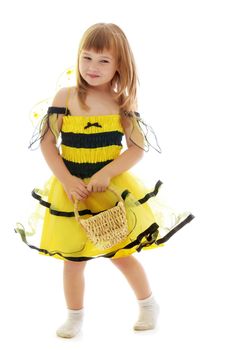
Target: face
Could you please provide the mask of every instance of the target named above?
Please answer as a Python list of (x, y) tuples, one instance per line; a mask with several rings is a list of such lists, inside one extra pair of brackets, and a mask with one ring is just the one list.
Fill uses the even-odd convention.
[(90, 86), (95, 88), (104, 90), (110, 88), (110, 82), (114, 75), (117, 69), (115, 59), (111, 52), (107, 50), (104, 50), (100, 53), (98, 53), (93, 50), (84, 50), (80, 52), (79, 61), (79, 71), (82, 77)]

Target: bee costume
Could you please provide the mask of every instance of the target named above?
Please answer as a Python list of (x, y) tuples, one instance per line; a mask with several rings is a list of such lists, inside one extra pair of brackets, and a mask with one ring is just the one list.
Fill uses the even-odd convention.
[[(125, 208), (129, 235), (122, 241), (109, 249), (100, 249), (89, 240), (83, 228), (78, 223), (75, 217), (73, 204), (69, 199), (61, 183), (53, 174), (42, 189), (36, 187), (31, 194), (36, 201), (36, 208), (28, 222), (30, 229), (26, 230), (21, 223), (16, 223), (15, 232), (20, 234), (22, 241), (31, 248), (36, 250), (42, 255), (51, 256), (58, 259), (74, 261), (85, 261), (99, 257), (112, 258), (119, 258), (138, 252), (163, 246), (166, 241), (195, 217), (189, 212), (177, 212), (171, 208), (160, 198), (162, 183), (159, 179), (152, 188), (146, 187), (140, 179), (130, 171), (126, 171), (111, 179), (109, 187), (113, 188), (122, 198)], [(91, 176), (120, 155), (124, 133), (119, 114), (83, 116), (71, 115), (68, 106), (68, 96), (66, 106), (60, 107), (52, 106), (48, 107), (48, 111), (42, 119), (37, 133), (33, 137), (31, 146), (37, 141), (41, 140), (44, 136), (42, 130), (50, 128), (54, 135), (58, 138), (57, 122), (59, 113), (63, 115), (61, 133), (60, 153), (66, 166), (71, 174), (81, 178), (85, 183), (89, 182)], [(117, 197), (110, 191), (106, 190), (105, 192), (93, 192), (84, 200), (78, 202), (78, 211), (81, 218), (86, 219), (117, 205)], [(130, 116), (128, 112), (126, 116), (137, 122), (144, 135), (145, 142), (149, 143), (147, 137), (147, 131), (154, 132), (140, 117), (139, 113), (135, 112)], [(34, 245), (28, 240), (36, 237), (39, 244)]]

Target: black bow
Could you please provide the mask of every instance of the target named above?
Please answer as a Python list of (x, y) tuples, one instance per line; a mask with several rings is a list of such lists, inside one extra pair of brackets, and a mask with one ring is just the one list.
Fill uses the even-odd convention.
[(101, 127), (102, 127), (98, 122), (92, 123), (88, 122), (86, 126), (83, 128), (86, 129), (92, 126)]

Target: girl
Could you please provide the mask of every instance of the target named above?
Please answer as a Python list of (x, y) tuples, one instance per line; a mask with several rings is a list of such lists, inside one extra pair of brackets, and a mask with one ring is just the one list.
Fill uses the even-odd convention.
[[(59, 89), (42, 121), (38, 135), (32, 140), (31, 147), (36, 141), (40, 141), (41, 150), (45, 159), (53, 174), (43, 190), (37, 189), (33, 190), (32, 195), (45, 210), (40, 247), (30, 245), (26, 238), (27, 232), (19, 224), (15, 231), (21, 234), (23, 241), (43, 255), (49, 255), (64, 261), (64, 290), (68, 314), (67, 320), (56, 330), (59, 337), (73, 337), (79, 332), (83, 316), (84, 270), (88, 260), (99, 257), (106, 257), (124, 274), (133, 290), (140, 308), (139, 315), (133, 329), (141, 331), (155, 328), (159, 309), (158, 304), (155, 300), (144, 269), (132, 254), (147, 249), (151, 249), (161, 246), (177, 231), (195, 217), (189, 212), (177, 214), (158, 200), (158, 193), (162, 182), (158, 180), (152, 190), (148, 190), (139, 178), (127, 170), (141, 160), (149, 143), (147, 131), (155, 133), (141, 118), (137, 110), (136, 90), (138, 81), (134, 58), (126, 37), (122, 30), (115, 24), (98, 23), (87, 29), (82, 38), (78, 49), (76, 86)], [(94, 244), (87, 236), (83, 228), (76, 221), (73, 207), (74, 201), (78, 199), (78, 212), (83, 219), (94, 216), (102, 211), (115, 206), (117, 199), (108, 189), (112, 187), (124, 199), (129, 234), (125, 239), (111, 247), (102, 249)], [(125, 136), (127, 149), (121, 154), (123, 136)], [(61, 150), (56, 146), (59, 134), (61, 134)], [(155, 142), (154, 148), (160, 152), (159, 144)]]

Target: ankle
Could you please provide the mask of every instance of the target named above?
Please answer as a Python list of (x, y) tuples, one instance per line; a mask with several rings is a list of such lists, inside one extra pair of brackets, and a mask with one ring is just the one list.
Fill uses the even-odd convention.
[(137, 299), (138, 304), (142, 307), (142, 306), (151, 305), (156, 303), (153, 293), (152, 292), (149, 296), (143, 299)]
[(142, 294), (144, 295), (137, 297), (139, 296), (136, 297), (138, 301), (141, 300), (145, 300), (153, 296), (153, 294), (154, 293), (150, 292), (146, 294)]
[(73, 313), (79, 313), (83, 312), (84, 308), (82, 307), (77, 309), (73, 308), (71, 308), (67, 307), (68, 312), (75, 314)]

